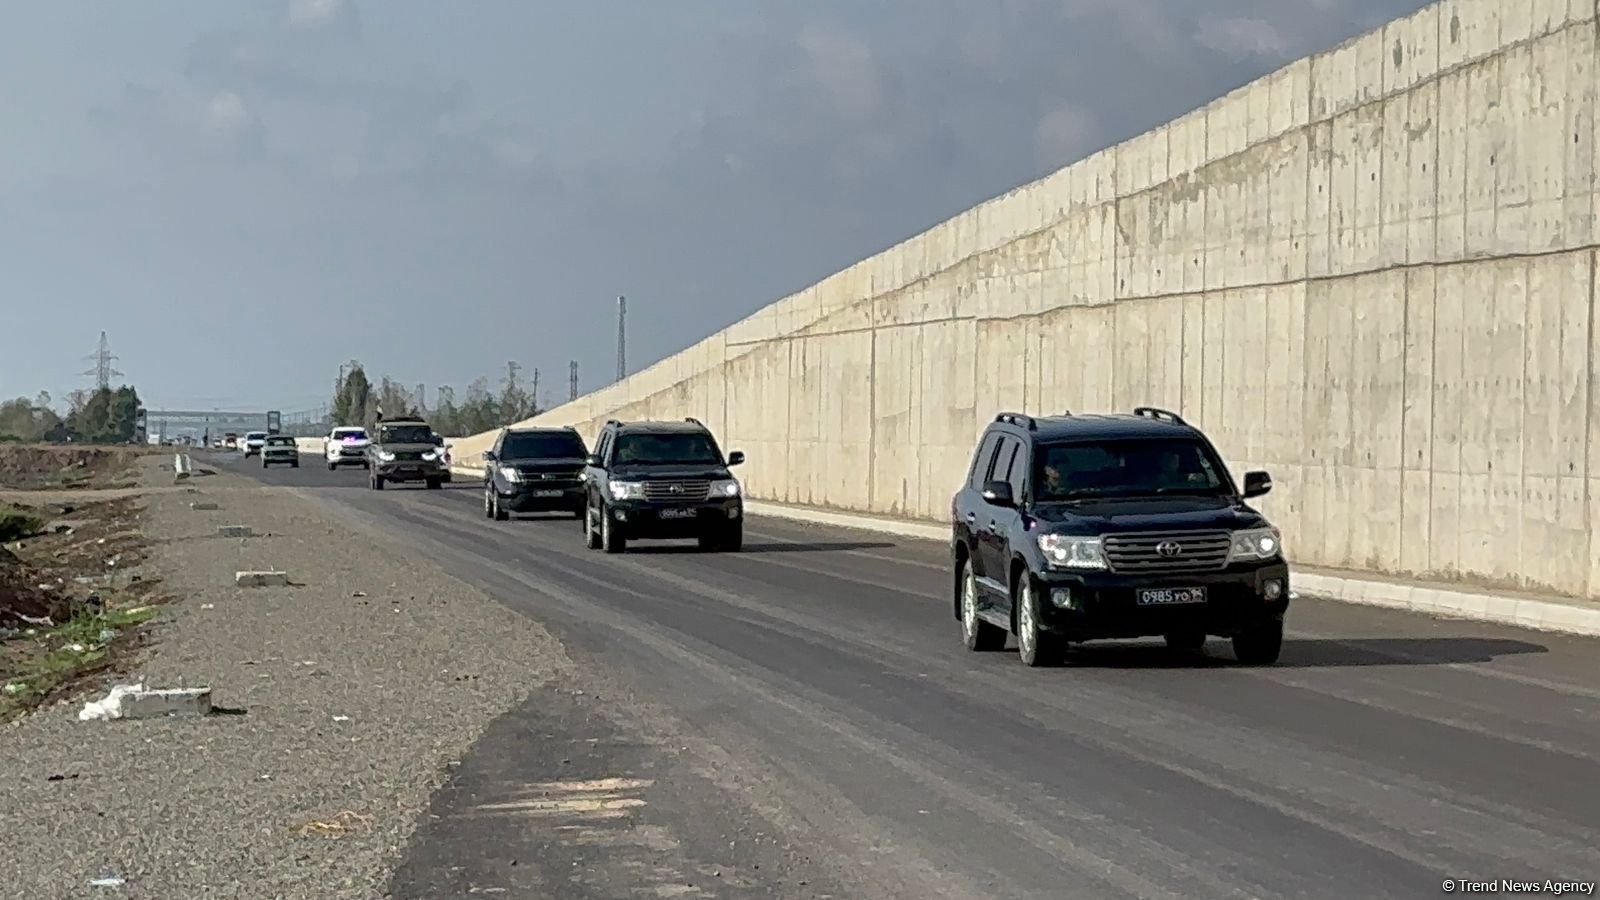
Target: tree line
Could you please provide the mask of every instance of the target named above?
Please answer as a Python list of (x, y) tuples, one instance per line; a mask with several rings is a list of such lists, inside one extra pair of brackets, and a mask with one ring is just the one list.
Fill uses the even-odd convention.
[(531, 393), (519, 383), (512, 368), (499, 394), (491, 393), (488, 378), (480, 377), (469, 384), (463, 396), (458, 400), (452, 387), (441, 386), (431, 407), (424, 404), (424, 399), (385, 374), (374, 384), (358, 360), (347, 364), (337, 386), (330, 409), (330, 417), (334, 426), (359, 424), (371, 429), (381, 414), (386, 419), (414, 416), (424, 417), (438, 434), (449, 437), (459, 437), (499, 428), (530, 418), (542, 412)]
[(69, 396), (68, 411), (65, 417), (57, 413), (48, 392), (42, 392), (35, 398), (20, 397), (0, 402), (0, 440), (18, 442), (73, 442), (99, 444), (128, 443), (136, 437), (137, 414), (141, 404), (136, 389), (124, 385), (115, 389), (107, 387), (94, 390), (75, 390)]

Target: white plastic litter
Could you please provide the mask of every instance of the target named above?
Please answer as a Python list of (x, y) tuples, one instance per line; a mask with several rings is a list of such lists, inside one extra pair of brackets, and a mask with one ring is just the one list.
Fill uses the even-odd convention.
[(125, 884), (125, 879), (115, 876), (108, 876), (90, 880), (89, 885), (95, 887), (118, 887)]
[(87, 702), (79, 714), (80, 721), (121, 719), (123, 715), (122, 702), (126, 695), (141, 691), (145, 688), (142, 683), (117, 685), (111, 688), (107, 696), (101, 700)]

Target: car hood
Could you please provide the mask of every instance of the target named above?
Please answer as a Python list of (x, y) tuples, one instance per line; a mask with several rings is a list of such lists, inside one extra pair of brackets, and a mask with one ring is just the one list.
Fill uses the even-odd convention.
[(1128, 498), (1040, 504), (1032, 510), (1032, 515), (1052, 531), (1076, 534), (1096, 534), (1120, 532), (1167, 531), (1218, 529), (1232, 530), (1268, 526), (1268, 521), (1259, 513), (1232, 497), (1176, 497)]
[(712, 480), (729, 479), (731, 475), (726, 467), (714, 465), (639, 465), (615, 465), (611, 471), (611, 478), (615, 480), (626, 480), (645, 479), (652, 480), (675, 479), (701, 479)]

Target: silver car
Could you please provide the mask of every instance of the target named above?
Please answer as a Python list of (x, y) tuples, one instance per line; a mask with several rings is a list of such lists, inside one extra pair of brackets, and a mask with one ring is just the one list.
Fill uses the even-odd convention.
[(264, 437), (262, 446), (259, 452), (263, 469), (275, 464), (286, 464), (295, 468), (299, 467), (299, 451), (295, 438), (290, 435), (270, 435)]

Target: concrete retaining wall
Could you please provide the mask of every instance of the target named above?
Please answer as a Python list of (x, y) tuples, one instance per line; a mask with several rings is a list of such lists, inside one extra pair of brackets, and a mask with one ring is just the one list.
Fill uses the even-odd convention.
[[(1600, 344), (1594, 328), (1596, 28), (1592, 3), (1565, 0), (1452, 0), (1287, 67), (1184, 117), (978, 207), (777, 303), (632, 377), (539, 417), (539, 424), (575, 424), (591, 436), (607, 418), (700, 418), (751, 459), (743, 474), (754, 498), (923, 519), (944, 518), (977, 434), (998, 409), (1115, 411), (1146, 403), (1176, 408), (1209, 431), (1236, 469), (1270, 468), (1278, 485), (1263, 507), (1283, 526), (1296, 562), (1600, 597)], [(459, 440), (455, 459), (471, 464), (493, 435)]]

